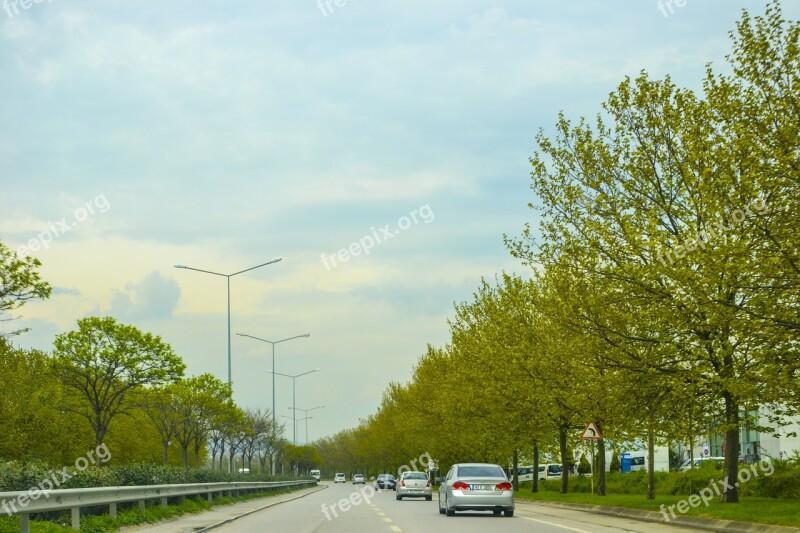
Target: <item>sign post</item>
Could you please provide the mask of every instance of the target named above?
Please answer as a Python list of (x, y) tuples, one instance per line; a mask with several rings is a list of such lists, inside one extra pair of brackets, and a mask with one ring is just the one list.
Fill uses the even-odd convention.
[(594, 422), (589, 422), (581, 435), (580, 439), (591, 441), (591, 454), (590, 475), (591, 493), (594, 494), (594, 485), (593, 481), (594, 477), (594, 441), (602, 439), (602, 435)]

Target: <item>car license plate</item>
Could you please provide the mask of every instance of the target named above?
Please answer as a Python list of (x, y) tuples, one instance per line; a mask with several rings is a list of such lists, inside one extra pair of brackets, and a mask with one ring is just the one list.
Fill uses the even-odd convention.
[(474, 485), (470, 485), (470, 489), (473, 490), (484, 490), (484, 491), (488, 490), (492, 490), (495, 488), (491, 485), (479, 484), (472, 484)]

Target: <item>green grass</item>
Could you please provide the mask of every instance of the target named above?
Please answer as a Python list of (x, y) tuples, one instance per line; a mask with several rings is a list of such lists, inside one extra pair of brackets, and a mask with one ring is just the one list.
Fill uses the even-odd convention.
[[(691, 508), (685, 515), (718, 519), (744, 521), (796, 527), (800, 527), (800, 501), (788, 499), (777, 499), (757, 497), (741, 497), (739, 504), (722, 504), (715, 497), (707, 507), (701, 503), (699, 507)], [(588, 493), (572, 493), (564, 494), (552, 491), (542, 491), (533, 494), (529, 489), (522, 489), (514, 494), (518, 499), (612, 506), (647, 510), (659, 512), (662, 504), (666, 506), (674, 505), (687, 498), (683, 496), (656, 496), (656, 500), (647, 500), (644, 495), (610, 494), (604, 496)]]
[[(285, 489), (281, 490), (231, 497), (215, 497), (212, 503), (203, 498), (185, 500), (184, 503), (163, 508), (158, 504), (147, 506), (143, 512), (137, 506), (119, 511), (116, 520), (107, 515), (91, 516), (82, 517), (80, 531), (86, 533), (101, 533), (119, 530), (122, 526), (131, 526), (146, 523), (154, 523), (188, 514), (195, 514), (208, 510), (217, 505), (227, 505), (250, 500), (275, 496), (292, 492), (298, 489)], [(74, 531), (69, 527), (70, 519), (66, 513), (58, 523), (43, 521), (30, 520), (30, 529), (32, 533), (66, 533)], [(20, 532), (19, 518), (3, 516), (0, 519), (0, 533), (16, 533)]]

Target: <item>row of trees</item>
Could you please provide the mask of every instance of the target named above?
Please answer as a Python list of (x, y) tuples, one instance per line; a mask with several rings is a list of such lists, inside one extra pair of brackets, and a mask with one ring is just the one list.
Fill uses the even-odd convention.
[[(106, 443), (116, 463), (141, 461), (201, 465), (208, 461), (212, 467), (223, 468), (226, 456), (230, 470), (235, 469), (235, 459), (240, 456), (242, 466), (252, 471), (254, 458), (261, 472), (275, 473), (276, 466), (303, 467), (318, 459), (307, 450), (289, 445), (283, 437), (284, 427), (273, 420), (271, 412), (251, 409), (244, 410), (233, 402), (229, 385), (208, 374), (186, 378), (184, 361), (159, 337), (118, 322), (113, 317), (88, 317), (78, 321), (77, 329), (57, 336), (51, 354), (14, 347), (9, 340), (26, 330), (17, 329), (0, 335), (0, 415), (5, 430), (0, 433), (0, 461), (42, 460), (55, 464), (69, 464), (91, 447)], [(14, 319), (7, 315), (34, 298), (48, 298), (52, 288), (38, 275), (39, 261), (33, 258), (20, 258), (0, 242), (0, 309), (5, 321)]]
[[(701, 94), (677, 87), (669, 78), (654, 81), (645, 73), (621, 83), (593, 123), (559, 117), (554, 138), (538, 134), (538, 150), (532, 158), (532, 187), (539, 219), (538, 232), (526, 225), (521, 237), (504, 239), (512, 254), (532, 268), (529, 276), (499, 275), (493, 283), (483, 282), (471, 301), (456, 306), (449, 345), (428, 348), (408, 384), (390, 384), (377, 413), (355, 428), (320, 443), (325, 462), (398, 466), (426, 451), (445, 465), (463, 459), (505, 463), (524, 449), (536, 464), (542, 451), (556, 451), (566, 464), (581, 428), (592, 420), (613, 443), (644, 441), (651, 451), (649, 497), (654, 498), (653, 446), (677, 441), (690, 444), (712, 431), (725, 433), (726, 476), (736, 480), (740, 452), (739, 433), (747, 418), (741, 414), (768, 405), (778, 424), (800, 409), (800, 353), (800, 251), (800, 24), (783, 20), (779, 1), (773, 1), (762, 16), (743, 15), (731, 37), (730, 74), (716, 74), (709, 65)], [(599, 492), (604, 494), (604, 441), (600, 441)], [(739, 501), (735, 487), (724, 494), (727, 502)], [(565, 468), (561, 490), (568, 490)]]

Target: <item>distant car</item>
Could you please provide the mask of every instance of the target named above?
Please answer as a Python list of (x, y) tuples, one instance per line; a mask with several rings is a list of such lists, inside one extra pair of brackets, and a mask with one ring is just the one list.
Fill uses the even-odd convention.
[(316, 481), (320, 481), (321, 477), (321, 471), (317, 469), (313, 469), (309, 472), (311, 477), (315, 479)]
[(354, 474), (352, 478), (352, 483), (355, 484), (365, 484), (365, 476), (362, 474)]
[(346, 477), (344, 473), (336, 473), (334, 477), (334, 483), (346, 483)]
[(405, 497), (424, 497), (427, 501), (432, 501), (432, 490), (430, 481), (424, 472), (416, 471), (408, 471), (402, 473), (396, 488), (396, 499), (401, 500)]
[(716, 465), (719, 469), (724, 465), (725, 459), (724, 457), (713, 456), (711, 457), (703, 457), (695, 459), (693, 466), (689, 460), (681, 466), (681, 470), (688, 470), (692, 468), (697, 468), (701, 467), (710, 463)]
[(390, 474), (381, 474), (376, 477), (375, 483), (375, 488), (378, 489), (392, 490), (396, 490), (396, 480), (394, 476)]
[(439, 489), (439, 512), (448, 516), (454, 516), (456, 511), (491, 511), (496, 517), (502, 513), (507, 517), (513, 517), (515, 506), (513, 488), (504, 471), (499, 465), (483, 463), (459, 463), (451, 467)]

